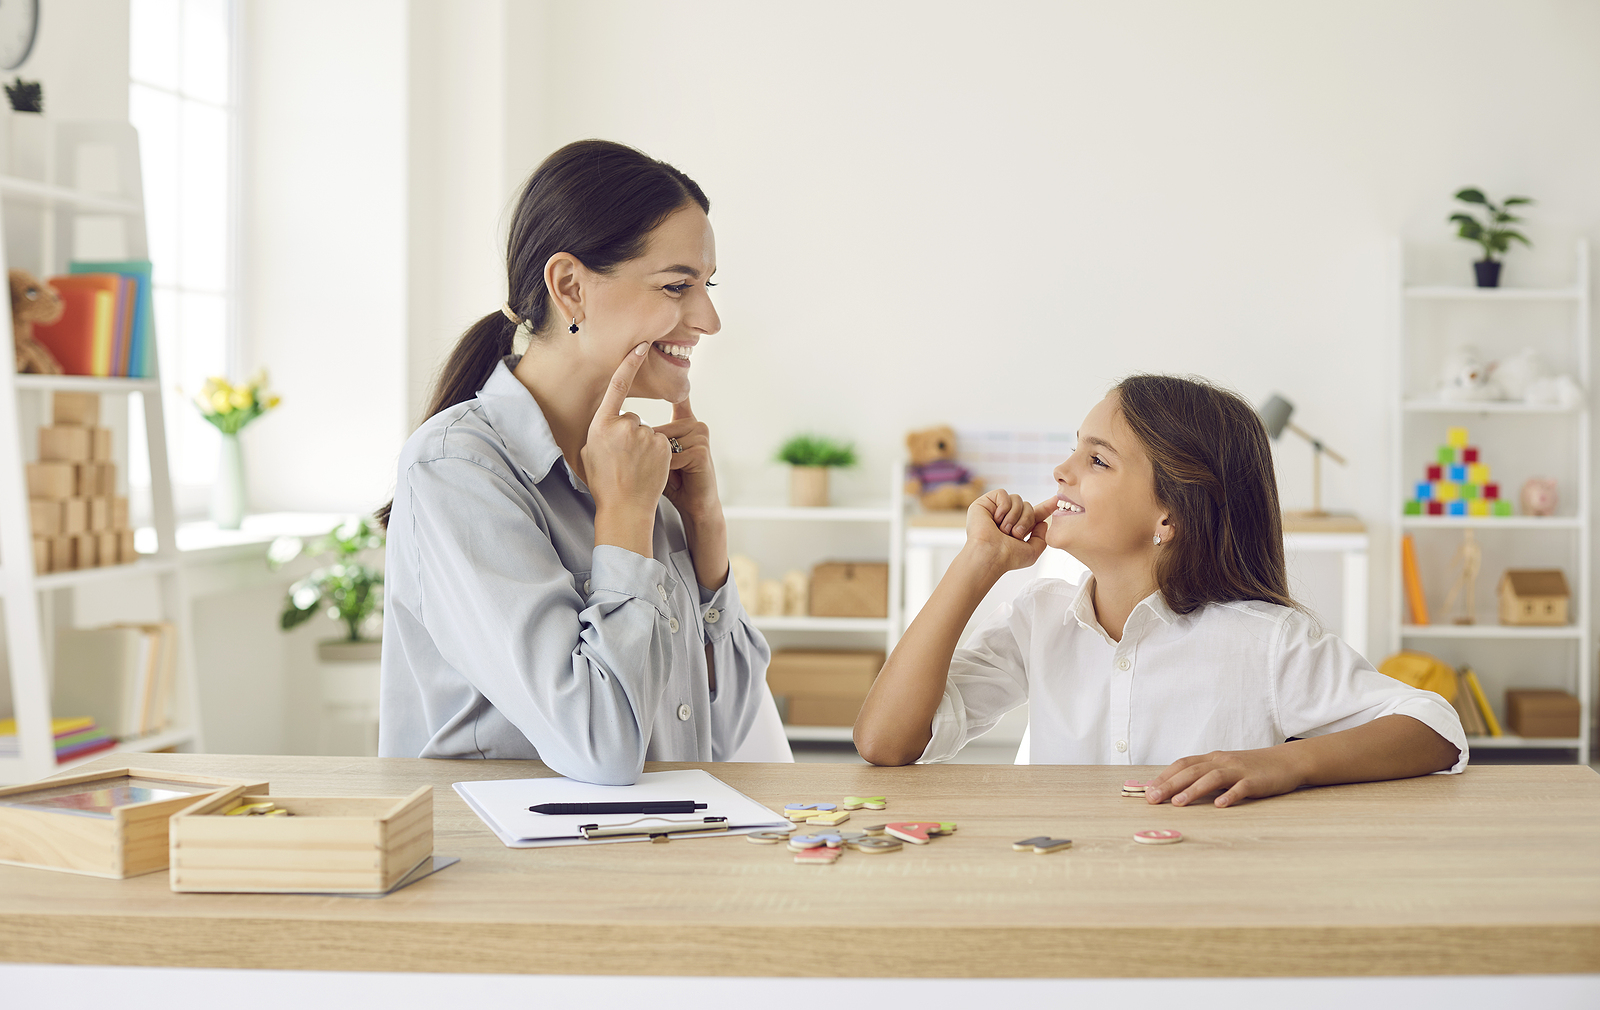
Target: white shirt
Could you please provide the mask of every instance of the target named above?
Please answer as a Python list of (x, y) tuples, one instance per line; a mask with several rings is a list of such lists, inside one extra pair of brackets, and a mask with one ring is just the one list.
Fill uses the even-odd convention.
[(1092, 575), (1079, 587), (1053, 578), (1031, 582), (1013, 603), (1002, 606), (953, 657), (945, 689), (921, 762), (948, 761), (969, 741), (989, 731), (1006, 711), (1029, 701), (1031, 763), (1165, 765), (1183, 757), (1219, 750), (1255, 749), (1348, 729), (1394, 713), (1414, 717), (1458, 748), (1461, 756), (1451, 772), (1463, 771), (1469, 758), (1466, 738), (1454, 708), (1436, 693), (1414, 689), (1376, 671), (1363, 657), (1298, 610), (1256, 601), (1211, 604), (1178, 616), (1156, 592), (1133, 609), (1119, 643), (1106, 634), (1094, 614)]

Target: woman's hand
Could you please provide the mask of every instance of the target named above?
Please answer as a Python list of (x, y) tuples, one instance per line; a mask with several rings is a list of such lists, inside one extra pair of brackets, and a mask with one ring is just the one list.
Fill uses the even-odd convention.
[(1174, 806), (1183, 806), (1221, 790), (1223, 794), (1215, 800), (1216, 807), (1226, 807), (1242, 799), (1269, 797), (1293, 791), (1307, 782), (1294, 748), (1286, 744), (1267, 748), (1239, 751), (1219, 751), (1180, 759), (1163, 770), (1146, 790), (1146, 802), (1158, 804), (1169, 798)]
[(667, 438), (643, 423), (636, 414), (620, 412), (650, 345), (646, 343), (635, 348), (618, 366), (589, 427), (587, 439), (580, 453), (585, 479), (596, 504), (596, 544), (611, 544), (650, 558), (656, 507), (668, 477), (672, 454)]
[(1017, 495), (998, 489), (985, 494), (967, 509), (967, 545), (962, 549), (1002, 572), (1029, 567), (1036, 562), (1044, 550), (1047, 527), (1044, 520), (1054, 509), (1054, 501), (1034, 507)]
[(725, 521), (720, 502), (709, 444), (709, 427), (694, 417), (689, 398), (674, 404), (672, 421), (653, 429), (666, 439), (676, 439), (683, 451), (670, 453), (670, 468), (663, 492), (684, 519), (685, 530), (699, 583), (707, 589), (719, 590), (726, 581), (728, 570)]

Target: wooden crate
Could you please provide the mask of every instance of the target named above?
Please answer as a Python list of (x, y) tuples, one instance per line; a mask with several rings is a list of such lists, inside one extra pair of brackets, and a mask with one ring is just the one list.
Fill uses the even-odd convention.
[[(0, 789), (0, 863), (72, 872), (119, 879), (166, 869), (169, 855), (168, 822), (172, 814), (195, 804), (197, 796), (209, 798), (221, 790), (247, 790), (266, 793), (268, 783), (134, 768), (120, 768), (49, 779), (27, 785)], [(99, 784), (108, 789), (132, 780), (202, 788), (180, 796), (112, 806), (107, 814), (15, 805), (48, 801), (64, 792), (86, 794)]]
[[(331, 893), (384, 893), (433, 852), (433, 793), (428, 785), (404, 797), (292, 797), (258, 796), (243, 787), (212, 796), (172, 816), (170, 882), (172, 890), (182, 892)], [(226, 816), (226, 812), (245, 802), (269, 801), (291, 812), (288, 817)]]

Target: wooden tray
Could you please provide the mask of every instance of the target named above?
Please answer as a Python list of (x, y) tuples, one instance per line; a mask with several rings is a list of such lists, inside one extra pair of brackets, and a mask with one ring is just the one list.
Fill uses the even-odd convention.
[[(171, 889), (182, 892), (332, 893), (382, 893), (393, 887), (433, 850), (433, 787), (424, 786), (405, 797), (283, 797), (256, 795), (242, 787), (208, 797), (172, 816), (170, 874)], [(269, 801), (291, 813), (287, 817), (226, 816), (226, 812), (243, 803)]]
[(119, 879), (166, 869), (168, 862), (168, 822), (171, 815), (225, 789), (268, 793), (268, 783), (136, 768), (121, 768), (90, 772), (0, 789), (0, 863), (58, 870)]

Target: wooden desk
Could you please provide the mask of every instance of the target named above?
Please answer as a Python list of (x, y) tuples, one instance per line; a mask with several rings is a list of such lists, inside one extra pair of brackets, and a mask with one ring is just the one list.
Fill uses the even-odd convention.
[[(147, 767), (265, 778), (283, 795), (402, 795), (423, 783), (436, 787), (436, 852), (462, 862), (386, 898), (173, 894), (162, 872), (121, 882), (0, 865), (0, 961), (337, 970), (578, 974), (1030, 977), (1391, 975), (1600, 972), (1600, 777), (1586, 767), (1481, 767), (1457, 776), (1310, 790), (1232, 809), (1151, 807), (1119, 795), (1128, 768), (972, 765), (891, 769), (818, 764), (702, 766), (767, 805), (886, 793), (891, 809), (855, 819), (949, 819), (961, 824), (955, 835), (879, 857), (848, 852), (835, 866), (799, 866), (786, 850), (730, 838), (528, 850), (503, 848), (449, 787), (454, 780), (542, 775), (531, 763), (149, 754)], [(1011, 851), (1010, 841), (1043, 833), (1074, 838), (1074, 849), (1046, 856)], [(1138, 846), (1130, 834), (1152, 826), (1178, 828), (1188, 839), (1174, 846)]]

